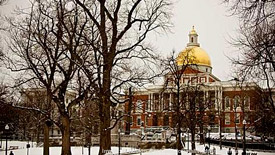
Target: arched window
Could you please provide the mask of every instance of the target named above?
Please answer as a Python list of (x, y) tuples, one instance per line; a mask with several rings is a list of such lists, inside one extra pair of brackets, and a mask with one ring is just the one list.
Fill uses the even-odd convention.
[(135, 109), (136, 114), (137, 113), (141, 113), (143, 110), (143, 104), (141, 100), (139, 100), (136, 102)]
[(244, 107), (247, 111), (249, 109), (250, 105), (250, 97), (249, 96), (245, 96), (244, 99)]
[(235, 108), (240, 107), (240, 97), (239, 96), (235, 96), (234, 101), (234, 107), (237, 107)]
[(230, 109), (230, 99), (227, 95), (225, 98), (225, 109)]
[(191, 39), (192, 44), (194, 40), (192, 36)]
[(164, 121), (163, 125), (165, 126), (169, 126), (169, 116), (167, 115), (166, 114), (163, 118), (163, 123)]

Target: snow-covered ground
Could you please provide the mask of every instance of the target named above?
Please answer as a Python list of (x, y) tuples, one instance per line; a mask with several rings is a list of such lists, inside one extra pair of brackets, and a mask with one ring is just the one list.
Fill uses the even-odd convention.
[[(143, 153), (141, 154), (143, 155), (175, 155), (177, 154), (177, 150), (173, 149), (165, 149), (161, 150), (151, 150), (147, 152)], [(222, 148), (224, 149), (220, 150), (218, 145), (212, 145), (212, 144), (210, 145), (211, 149), (211, 153), (213, 149), (214, 146), (216, 150), (216, 155), (227, 155), (227, 150), (228, 152), (229, 147), (224, 147)], [(258, 151), (248, 150), (246, 152), (251, 154), (252, 153), (257, 153), (257, 155), (275, 155), (275, 152), (267, 152), (261, 151), (263, 152)], [(205, 146), (198, 143), (196, 143), (196, 150), (198, 150), (200, 152), (204, 152), (205, 148)], [(186, 145), (185, 151), (181, 151), (182, 153), (182, 155), (191, 155), (191, 149), (189, 153), (188, 154), (187, 147)], [(241, 155), (242, 151), (242, 148), (239, 148), (238, 153), (240, 155)], [(235, 151), (231, 147), (233, 154), (235, 154)], [(190, 143), (189, 148), (191, 148), (191, 144)], [(137, 155), (141, 155), (139, 154), (134, 154)]]
[[(12, 146), (18, 146), (18, 149), (14, 150), (10, 150), (9, 149), (8, 154), (12, 151), (14, 152), (14, 155), (27, 155), (27, 151), (26, 146), (28, 144), (27, 142), (15, 141), (9, 141), (8, 144), (8, 148), (10, 148)], [(29, 155), (43, 155), (43, 147), (36, 147), (36, 144), (30, 142)], [(71, 147), (72, 154), (75, 155), (88, 155), (88, 148), (84, 147)], [(61, 147), (50, 147), (50, 155), (60, 155), (61, 153)], [(121, 149), (121, 153), (124, 152), (131, 152), (138, 151), (137, 149), (133, 148), (126, 147), (122, 147)], [(91, 147), (91, 155), (97, 155), (99, 150), (99, 147)], [(5, 153), (5, 141), (3, 141), (2, 144), (3, 145), (1, 149), (0, 150), (0, 155), (4, 155)], [(111, 148), (113, 154), (117, 154), (118, 152), (118, 147), (113, 147)]]
[[(13, 154), (18, 155), (27, 155), (27, 151), (26, 146), (27, 142), (11, 141), (9, 141), (8, 145), (11, 146), (17, 146), (20, 148), (12, 151), (15, 153)], [(171, 149), (164, 149), (162, 150), (146, 150), (148, 151), (141, 154), (145, 155), (175, 155), (177, 152), (177, 150)], [(71, 150), (72, 151), (72, 155), (88, 155), (88, 148), (78, 147), (72, 147)], [(41, 147), (35, 147), (34, 143), (32, 148), (32, 143), (30, 143), (31, 147), (29, 150), (29, 155), (42, 155), (43, 153), (43, 148)], [(228, 150), (228, 147), (224, 147), (221, 151), (217, 145), (212, 145), (211, 143), (211, 149), (212, 151), (214, 146), (215, 147), (217, 155), (226, 155)], [(60, 155), (61, 153), (61, 147), (51, 147), (50, 150), (50, 155)], [(261, 152), (257, 151), (247, 150), (247, 153), (257, 153), (257, 155), (274, 155), (275, 153), (274, 151), (273, 153), (267, 152)], [(99, 147), (91, 147), (91, 155), (97, 155), (99, 150)], [(205, 145), (200, 145), (196, 142), (196, 150), (203, 152), (204, 152)], [(121, 151), (122, 152), (133, 152), (138, 150), (136, 149), (123, 147)], [(114, 154), (118, 153), (118, 147), (112, 147), (112, 153)], [(182, 155), (188, 155), (192, 152), (188, 153), (187, 150), (187, 145), (185, 149), (185, 151), (182, 151)], [(1, 150), (3, 151), (0, 151), (0, 155), (4, 155), (5, 151)], [(239, 154), (243, 153), (240, 147)], [(189, 142), (189, 148), (191, 148), (190, 144)], [(140, 155), (140, 153), (139, 153), (135, 155)], [(5, 145), (4, 141), (2, 144)], [(233, 151), (232, 149), (233, 153), (234, 155), (234, 149)]]

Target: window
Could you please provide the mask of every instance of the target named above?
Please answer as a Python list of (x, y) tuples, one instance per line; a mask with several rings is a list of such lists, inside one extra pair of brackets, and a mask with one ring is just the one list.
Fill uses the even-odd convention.
[(189, 79), (184, 79), (184, 84), (188, 84), (189, 83)]
[(201, 78), (201, 83), (205, 83), (206, 81), (205, 77)]
[(192, 44), (194, 40), (192, 36), (191, 39)]
[(164, 110), (169, 110), (170, 94), (164, 94)]
[(225, 98), (225, 109), (230, 109), (230, 99), (227, 95)]
[(236, 108), (240, 107), (240, 97), (239, 96), (235, 96), (234, 101), (234, 107)]
[(240, 123), (240, 113), (239, 113), (235, 114), (236, 119), (235, 117), (235, 123), (238, 124)]
[(154, 101), (153, 102), (153, 111), (159, 111), (159, 95), (157, 94), (152, 95), (154, 96), (154, 100), (153, 98)]
[(158, 119), (157, 115), (153, 115), (153, 126), (158, 126)]
[(141, 116), (138, 116), (137, 119), (137, 125), (140, 126), (141, 124)]
[(196, 84), (198, 80), (196, 77), (192, 77), (194, 78), (191, 78), (191, 82), (192, 84)]
[(142, 111), (142, 102), (143, 101), (139, 100), (136, 102), (135, 109), (136, 114), (137, 113), (141, 113)]
[(169, 126), (169, 116), (167, 115), (165, 115), (163, 119), (164, 123), (163, 122), (164, 126)]
[(133, 116), (131, 116), (130, 119), (130, 124), (132, 127), (133, 123)]
[(244, 106), (245, 110), (249, 110), (250, 108), (249, 109), (250, 105), (250, 99), (247, 95), (244, 99)]
[(225, 116), (225, 124), (228, 125), (230, 124), (230, 113), (226, 113)]
[(230, 133), (230, 129), (228, 128), (226, 128), (226, 133)]

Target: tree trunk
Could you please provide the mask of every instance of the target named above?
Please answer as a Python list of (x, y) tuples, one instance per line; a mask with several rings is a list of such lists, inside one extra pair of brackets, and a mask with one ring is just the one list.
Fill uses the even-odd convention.
[(47, 121), (45, 121), (44, 126), (44, 140), (43, 151), (43, 155), (49, 155), (49, 127)]
[[(193, 150), (197, 149), (195, 147), (195, 128), (194, 128), (192, 129), (191, 130), (191, 142), (192, 146), (191, 144), (192, 150)], [(195, 155), (195, 153), (192, 153), (192, 155)]]
[(71, 155), (70, 144), (70, 120), (68, 115), (67, 114), (63, 114), (62, 116), (61, 114), (62, 129), (61, 128), (62, 138), (62, 151), (61, 155)]
[(181, 155), (181, 147), (182, 149), (181, 144), (181, 125), (180, 110), (180, 106), (181, 108), (180, 103), (180, 80), (177, 79), (177, 103), (176, 111), (177, 117), (177, 135), (178, 133), (177, 140), (177, 147), (178, 153), (176, 154)]
[(107, 153), (107, 152), (111, 150), (111, 133), (109, 129), (108, 129), (110, 126), (110, 103), (106, 103), (108, 102), (108, 99), (105, 99), (103, 103), (102, 110), (100, 114), (100, 121), (101, 119), (100, 128), (100, 146), (99, 155), (103, 155)]
[(40, 131), (41, 129), (40, 124), (39, 124), (36, 129), (36, 143), (38, 144), (40, 141)]
[(129, 102), (127, 110), (127, 116), (128, 114), (127, 118), (125, 130), (125, 135), (130, 135), (131, 121), (131, 117), (132, 103), (132, 95), (131, 86), (129, 89)]
[[(110, 89), (111, 85), (111, 73), (112, 65), (111, 67), (113, 61), (111, 59), (107, 59), (106, 62), (104, 61), (105, 65), (106, 64), (103, 68), (104, 72), (103, 73), (103, 89), (101, 89), (100, 95), (101, 102), (99, 107), (100, 123), (100, 144), (99, 155), (103, 155), (107, 153), (109, 151), (111, 151), (111, 133), (109, 128), (110, 126), (110, 121), (111, 117), (110, 112), (111, 102), (110, 97), (111, 99), (111, 93)], [(102, 50), (105, 51), (107, 51), (107, 49)]]
[(200, 144), (204, 144), (205, 143), (204, 140), (203, 127), (202, 123), (201, 122), (199, 127), (200, 133)]
[(178, 126), (177, 130), (178, 136), (177, 135), (178, 139), (177, 137), (177, 143), (178, 155), (181, 155), (181, 151), (182, 147), (181, 142), (181, 127), (180, 122), (178, 122)]

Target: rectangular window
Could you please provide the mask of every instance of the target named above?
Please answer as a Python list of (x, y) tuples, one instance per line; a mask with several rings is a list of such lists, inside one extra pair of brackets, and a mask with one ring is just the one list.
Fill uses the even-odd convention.
[(236, 118), (235, 119), (236, 124), (239, 124), (240, 122), (240, 113), (235, 114)]
[(228, 125), (230, 124), (230, 113), (226, 113), (225, 116), (225, 124)]
[(168, 94), (164, 94), (164, 110), (169, 110), (169, 109), (170, 95)]
[(192, 77), (191, 79), (191, 83), (194, 84), (196, 84), (198, 80), (197, 77)]
[(247, 95), (244, 99), (244, 106), (245, 110), (250, 110), (250, 106), (249, 101), (250, 103), (250, 99)]
[(188, 85), (187, 84), (189, 83), (189, 79), (184, 79), (184, 84)]
[(206, 82), (206, 78), (204, 77), (203, 77), (200, 79), (201, 83), (205, 83)]
[(159, 95), (158, 94), (154, 94), (154, 100), (153, 111), (159, 111)]
[(135, 108), (135, 112), (137, 113), (141, 113), (143, 109), (142, 105), (142, 101), (140, 100), (139, 99), (136, 103)]
[(140, 126), (141, 124), (141, 116), (138, 116), (137, 119), (137, 125)]
[(130, 119), (130, 124), (132, 127), (133, 123), (133, 116), (131, 116)]

